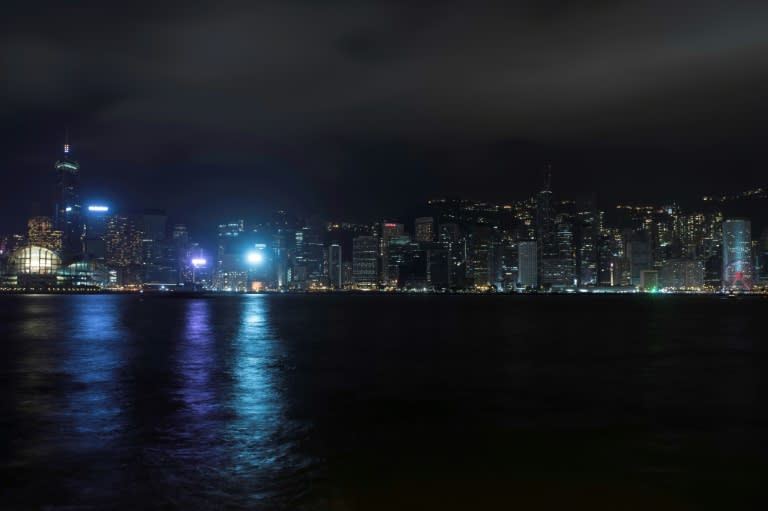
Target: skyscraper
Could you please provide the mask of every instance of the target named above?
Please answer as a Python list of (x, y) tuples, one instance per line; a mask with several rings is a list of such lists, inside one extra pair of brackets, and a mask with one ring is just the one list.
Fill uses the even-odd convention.
[(536, 288), (538, 280), (538, 270), (537, 259), (538, 245), (536, 241), (522, 241), (518, 243), (518, 281), (521, 287)]
[(243, 239), (244, 235), (244, 220), (239, 220), (218, 226), (217, 260), (214, 281), (214, 287), (221, 291), (245, 291), (247, 283), (247, 275), (245, 261), (246, 244)]
[(448, 275), (449, 281), (447, 287), (463, 288), (465, 284), (467, 254), (466, 239), (462, 234), (460, 226), (455, 223), (444, 223), (439, 225), (439, 238), (438, 242), (444, 249), (448, 251), (448, 259), (449, 271)]
[(392, 287), (396, 287), (401, 284), (400, 273), (401, 268), (406, 262), (406, 253), (408, 250), (408, 246), (411, 242), (410, 237), (406, 235), (398, 235), (388, 237), (383, 267), (385, 285)]
[(106, 263), (109, 268), (115, 271), (118, 284), (137, 284), (141, 282), (142, 266), (142, 234), (138, 226), (138, 220), (128, 216), (120, 215), (113, 215), (107, 218), (105, 239), (106, 257)]
[(631, 276), (631, 284), (637, 286), (641, 286), (641, 275), (642, 271), (651, 269), (653, 265), (651, 248), (651, 244), (646, 231), (640, 231), (633, 234), (632, 238), (627, 244), (627, 256), (629, 261)]
[(493, 253), (494, 231), (490, 226), (484, 225), (474, 225), (470, 235), (470, 268), (475, 288), (486, 288), (495, 282), (493, 261), (494, 263)]
[(431, 242), (434, 238), (434, 221), (433, 217), (420, 217), (415, 219), (415, 241), (420, 242)]
[(551, 179), (551, 168), (547, 167), (544, 189), (538, 193), (536, 207), (536, 224), (537, 252), (539, 283), (549, 285), (559, 282), (559, 254), (555, 221), (555, 216), (552, 204)]
[(723, 264), (722, 283), (724, 291), (736, 291), (751, 290), (754, 279), (754, 274), (752, 260), (751, 223), (748, 219), (735, 218), (725, 220), (722, 227), (723, 233)]
[(343, 283), (342, 247), (338, 244), (332, 244), (329, 248), (329, 260), (328, 258), (329, 266), (329, 279), (331, 287), (338, 289), (342, 289)]
[(378, 239), (373, 236), (359, 236), (353, 239), (353, 256), (352, 265), (353, 281), (356, 286), (363, 287), (375, 287), (378, 282)]
[(382, 224), (382, 234), (380, 242), (380, 253), (382, 260), (382, 280), (385, 285), (396, 285), (397, 275), (395, 272), (394, 277), (395, 282), (391, 282), (392, 273), (390, 270), (390, 258), (389, 251), (390, 239), (393, 237), (402, 237), (404, 234), (404, 225), (399, 223), (386, 222)]
[(106, 256), (106, 238), (109, 215), (109, 210), (108, 206), (91, 205), (86, 208), (84, 216), (84, 228), (83, 233), (84, 251), (88, 258), (101, 262), (105, 262)]
[(57, 203), (55, 209), (54, 225), (56, 229), (62, 232), (62, 256), (66, 260), (82, 253), (82, 236), (83, 232), (82, 211), (80, 200), (80, 164), (70, 158), (70, 145), (66, 139), (63, 149), (62, 158), (55, 163), (57, 186)]
[(62, 247), (62, 232), (53, 229), (53, 223), (50, 217), (44, 216), (37, 216), (28, 219), (28, 233), (27, 240), (30, 245), (42, 247), (57, 253), (61, 253)]
[(324, 280), (324, 246), (318, 229), (310, 226), (306, 226), (296, 231), (294, 236), (295, 242), (295, 258), (293, 262), (291, 285), (294, 289), (305, 290), (322, 284)]

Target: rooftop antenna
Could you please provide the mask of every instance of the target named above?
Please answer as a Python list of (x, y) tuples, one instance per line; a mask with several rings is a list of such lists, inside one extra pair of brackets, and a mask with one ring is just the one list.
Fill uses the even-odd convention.
[(545, 172), (544, 187), (544, 191), (551, 191), (551, 175), (552, 173), (551, 168), (551, 164), (547, 164), (547, 166)]

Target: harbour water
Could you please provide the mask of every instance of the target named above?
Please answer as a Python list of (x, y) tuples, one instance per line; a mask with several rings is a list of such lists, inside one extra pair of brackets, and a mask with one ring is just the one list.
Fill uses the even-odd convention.
[(325, 295), (256, 295), (186, 299), (134, 295), (0, 296), (0, 482), (1, 509), (563, 509), (762, 509), (768, 472), (768, 299), (758, 297), (634, 296), (434, 296), (329, 294)]

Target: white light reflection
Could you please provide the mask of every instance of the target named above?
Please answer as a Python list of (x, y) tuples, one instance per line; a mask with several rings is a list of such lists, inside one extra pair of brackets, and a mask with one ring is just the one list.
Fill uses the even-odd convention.
[(267, 471), (280, 469), (280, 459), (288, 445), (277, 437), (284, 429), (284, 408), (280, 387), (282, 361), (280, 344), (267, 320), (268, 314), (268, 297), (253, 295), (244, 298), (240, 324), (234, 344), (234, 372), (233, 405), (236, 418), (230, 426), (233, 444), (233, 467), (236, 472), (256, 468)]

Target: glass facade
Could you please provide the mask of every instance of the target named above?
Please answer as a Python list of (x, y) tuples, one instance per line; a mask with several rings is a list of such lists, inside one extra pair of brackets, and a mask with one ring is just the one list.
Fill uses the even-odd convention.
[(723, 268), (722, 273), (723, 287), (724, 291), (732, 291), (751, 290), (754, 276), (752, 261), (751, 222), (745, 219), (728, 219), (723, 222)]

